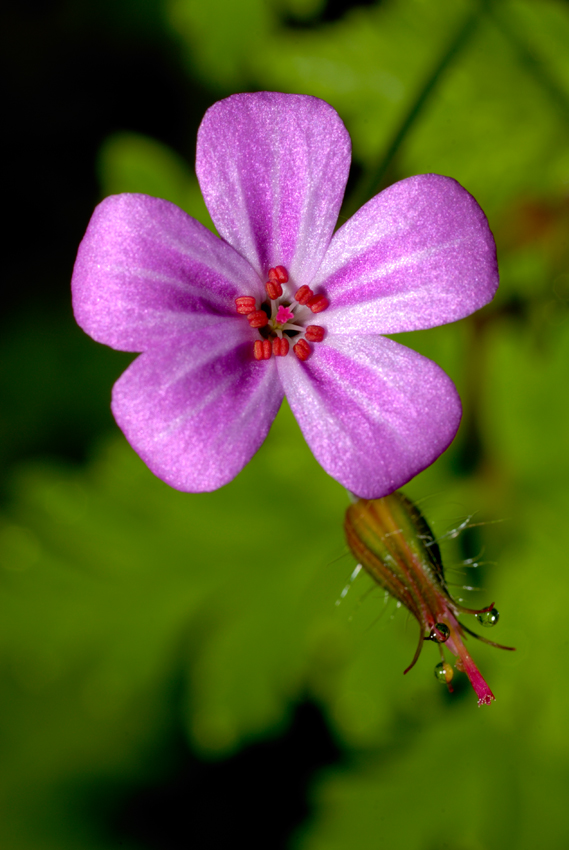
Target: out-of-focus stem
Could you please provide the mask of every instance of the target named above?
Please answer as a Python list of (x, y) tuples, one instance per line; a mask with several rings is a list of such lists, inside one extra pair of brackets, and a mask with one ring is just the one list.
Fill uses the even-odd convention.
[(379, 190), (384, 177), (403, 141), (421, 113), (426, 103), (449, 66), (471, 38), (478, 24), (482, 11), (482, 3), (465, 20), (458, 29), (431, 72), (393, 137), (388, 147), (378, 165), (371, 175), (365, 177), (347, 202), (344, 212), (348, 217)]

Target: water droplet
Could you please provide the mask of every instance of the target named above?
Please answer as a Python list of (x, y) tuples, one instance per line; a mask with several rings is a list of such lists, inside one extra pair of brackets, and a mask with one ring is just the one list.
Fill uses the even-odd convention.
[(431, 630), (429, 637), (429, 639), (439, 643), (446, 642), (450, 636), (450, 629), (446, 624), (442, 623), (437, 623)]
[(435, 627), (438, 632), (440, 636), (439, 639), (441, 642), (445, 642), (450, 636), (450, 629), (446, 624), (442, 623), (437, 623)]
[(480, 613), (476, 615), (477, 620), (485, 627), (490, 627), (496, 625), (499, 619), (499, 611), (495, 608), (493, 608), (489, 611)]
[(454, 674), (453, 668), (446, 662), (441, 662), (435, 666), (434, 671), (435, 678), (443, 684), (447, 684), (451, 682)]

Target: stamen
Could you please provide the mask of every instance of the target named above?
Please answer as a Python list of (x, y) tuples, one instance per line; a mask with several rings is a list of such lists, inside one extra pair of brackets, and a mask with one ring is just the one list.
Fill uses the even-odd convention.
[(313, 313), (317, 313), (321, 312), (326, 309), (329, 305), (329, 301), (325, 296), (321, 294), (317, 294), (307, 300), (305, 303)]
[(243, 315), (247, 315), (254, 311), (256, 306), (254, 297), (246, 296), (242, 296), (235, 299), (236, 308), (238, 313)]
[(294, 297), (297, 302), (301, 304), (306, 304), (309, 299), (313, 297), (313, 291), (306, 285), (302, 285), (297, 291)]
[(280, 283), (284, 283), (288, 282), (289, 278), (288, 273), (285, 267), (279, 265), (273, 268), (269, 269), (268, 276), (270, 281), (276, 281)]
[(267, 314), (262, 310), (257, 310), (248, 314), (247, 317), (249, 323), (252, 328), (261, 328), (267, 325), (269, 320)]
[(278, 338), (278, 337), (273, 340), (273, 352), (275, 356), (286, 356), (289, 351), (289, 341), (287, 337)]
[(303, 339), (299, 340), (293, 347), (293, 350), (299, 360), (303, 361), (307, 360), (311, 353), (311, 349), (307, 342)]
[(299, 333), (303, 333), (305, 330), (304, 326), (295, 324), (290, 322), (286, 322), (288, 323), (282, 324), (281, 330), (285, 331), (289, 330), (298, 332)]
[(323, 327), (315, 325), (309, 325), (306, 329), (305, 335), (305, 339), (310, 342), (321, 342), (324, 338), (325, 334), (325, 330)]
[[(305, 305), (315, 314), (329, 307), (329, 300), (322, 294), (315, 294), (308, 285), (303, 285), (297, 289), (292, 303), (287, 302), (291, 298), (290, 289), (286, 293), (286, 301), (284, 305), (279, 301), (285, 293), (282, 285), (289, 282), (289, 275), (286, 267), (278, 265), (268, 270), (265, 290), (268, 297), (257, 309), (258, 301), (252, 296), (239, 296), (235, 301), (237, 313), (245, 315), (251, 328), (260, 330), (265, 328), (254, 343), (253, 355), (256, 360), (268, 360), (273, 355), (281, 357), (286, 356), (292, 348), (299, 361), (305, 361), (312, 355), (312, 346), (308, 343), (317, 343), (322, 341), (326, 334), (325, 328), (318, 325), (304, 325), (306, 313), (297, 310), (298, 305)], [(290, 334), (297, 337), (296, 345), (290, 338)], [(300, 312), (300, 316), (295, 315), (295, 311)]]
[(274, 280), (270, 280), (265, 284), (265, 288), (268, 296), (272, 301), (278, 298), (283, 295), (283, 290), (281, 285), (278, 281)]
[(256, 360), (266, 360), (270, 359), (271, 355), (271, 344), (269, 340), (256, 340), (254, 344), (254, 356)]

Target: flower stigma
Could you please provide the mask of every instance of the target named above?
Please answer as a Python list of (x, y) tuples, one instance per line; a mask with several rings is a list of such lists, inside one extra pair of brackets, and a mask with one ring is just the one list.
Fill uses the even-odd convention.
[(312, 315), (324, 311), (329, 305), (329, 300), (321, 293), (315, 294), (307, 285), (303, 285), (295, 291), (289, 279), (288, 271), (281, 265), (269, 269), (265, 286), (267, 299), (257, 307), (256, 299), (251, 296), (240, 296), (235, 299), (237, 313), (246, 316), (250, 326), (259, 331), (260, 339), (255, 340), (253, 347), (253, 355), (256, 360), (267, 360), (273, 356), (285, 356), (289, 354), (291, 341), (295, 341), (292, 350), (300, 361), (306, 361), (312, 353), (311, 343), (323, 342), (326, 330), (320, 325), (307, 324)]
[(287, 307), (283, 305), (279, 305), (276, 316), (276, 320), (277, 326), (282, 326), (286, 324), (291, 322), (294, 318), (294, 313)]

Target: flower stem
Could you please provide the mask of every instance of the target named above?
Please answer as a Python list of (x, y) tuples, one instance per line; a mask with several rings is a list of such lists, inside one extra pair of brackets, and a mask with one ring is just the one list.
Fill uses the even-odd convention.
[(398, 128), (378, 165), (371, 175), (365, 176), (348, 201), (344, 213), (348, 217), (357, 209), (379, 191), (385, 175), (405, 138), (421, 114), (429, 98), (452, 62), (465, 46), (472, 36), (477, 26), (483, 10), (486, 3), (480, 3), (464, 20), (452, 38), (425, 82)]
[(505, 16), (503, 11), (490, 6), (488, 10), (490, 18), (496, 27), (510, 44), (517, 54), (520, 62), (549, 96), (552, 104), (556, 106), (565, 120), (569, 120), (569, 99), (566, 93), (544, 62), (528, 47), (522, 33), (516, 27), (515, 21), (512, 21), (512, 12)]

